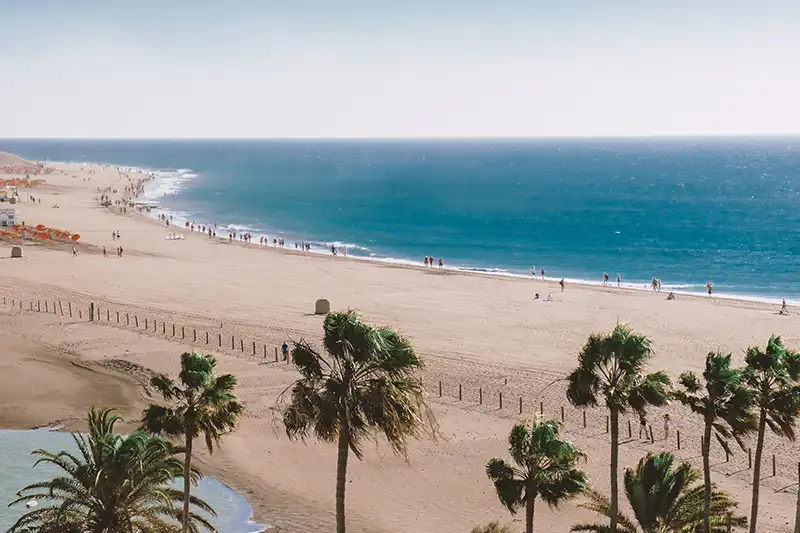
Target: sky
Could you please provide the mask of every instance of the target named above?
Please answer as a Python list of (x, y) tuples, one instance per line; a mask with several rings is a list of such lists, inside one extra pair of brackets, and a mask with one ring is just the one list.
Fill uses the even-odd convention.
[(800, 1), (794, 0), (259, 0), (191, 1), (165, 0), (0, 0), (0, 138), (258, 138), (579, 137), (683, 135), (779, 135), (800, 133)]

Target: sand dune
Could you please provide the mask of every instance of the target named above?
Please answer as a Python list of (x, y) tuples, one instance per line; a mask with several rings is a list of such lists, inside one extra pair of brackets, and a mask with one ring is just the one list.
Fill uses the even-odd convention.
[[(800, 319), (795, 308), (791, 316), (778, 316), (776, 306), (754, 302), (682, 296), (666, 302), (665, 295), (611, 288), (569, 286), (562, 294), (555, 283), (405, 268), (214, 241), (188, 231), (183, 241), (165, 240), (166, 233), (182, 231), (136, 215), (99, 207), (97, 187), (121, 190), (130, 181), (113, 168), (64, 166), (64, 175), (47, 176), (48, 186), (35, 191), (42, 204), (20, 203), (20, 216), (33, 225), (40, 223), (78, 233), (89, 245), (73, 258), (69, 247), (26, 245), (24, 260), (8, 260), (8, 247), (0, 245), (0, 295), (29, 303), (39, 300), (71, 302), (76, 312), (94, 301), (105, 311), (102, 323), (64, 316), (0, 308), (0, 351), (0, 360), (24, 344), (63, 351), (93, 364), (119, 359), (157, 371), (175, 371), (179, 352), (192, 349), (217, 353), (223, 370), (237, 374), (249, 413), (238, 432), (226, 438), (218, 454), (201, 456), (208, 468), (250, 499), (260, 521), (279, 525), (286, 531), (312, 532), (333, 530), (335, 451), (331, 444), (288, 442), (274, 414), (275, 399), (297, 374), (285, 364), (265, 363), (264, 356), (285, 340), (319, 339), (321, 318), (312, 314), (315, 299), (328, 297), (335, 309), (357, 308), (372, 322), (392, 324), (409, 336), (429, 366), (424, 378), (445, 437), (440, 442), (414, 442), (408, 463), (392, 455), (385, 445), (368, 446), (364, 462), (351, 461), (347, 498), (350, 532), (402, 532), (459, 533), (488, 520), (511, 521), (482, 470), (488, 458), (507, 455), (507, 433), (515, 421), (533, 416), (541, 403), (546, 415), (559, 418), (563, 405), (568, 436), (588, 453), (587, 472), (598, 490), (608, 491), (608, 441), (603, 410), (588, 411), (585, 429), (580, 412), (567, 406), (559, 380), (575, 365), (576, 355), (588, 334), (625, 321), (652, 337), (656, 352), (653, 365), (676, 378), (682, 370), (699, 370), (708, 350), (732, 350), (740, 362), (745, 348), (780, 332), (788, 345), (800, 349)], [(0, 403), (17, 397), (14, 425), (34, 425), (82, 411), (94, 402), (129, 402), (134, 413), (139, 401), (126, 395), (103, 395), (78, 385), (61, 390), (59, 372), (37, 372), (20, 358), (0, 369), (9, 383), (36, 378), (36, 391), (0, 386)], [(792, 531), (799, 446), (767, 436), (760, 531), (768, 533)], [(650, 413), (657, 441), (627, 439), (627, 418), (623, 420), (622, 464), (631, 466), (648, 451), (669, 450), (699, 466), (699, 421), (676, 404), (667, 408), (684, 443), (659, 440), (661, 410)], [(738, 453), (726, 463), (722, 449), (714, 447), (714, 475), (718, 484), (735, 495), (746, 515), (749, 506), (750, 480), (746, 453)], [(571, 504), (558, 511), (537, 508), (537, 530), (560, 533), (593, 516)], [(116, 323), (116, 312), (165, 325), (163, 330)], [(533, 292), (553, 293), (553, 302), (532, 301)], [(68, 395), (73, 401), (66, 407), (53, 399)], [(112, 250), (122, 243), (125, 256), (118, 259)], [(771, 454), (776, 456), (777, 476), (771, 476)], [(223, 348), (213, 344), (218, 335), (226, 340)], [(112, 240), (111, 230), (119, 230), (122, 240)], [(231, 336), (243, 345), (228, 347)], [(101, 246), (107, 246), (110, 257), (102, 257)]]
[(29, 161), (18, 156), (17, 155), (5, 152), (0, 152), (0, 167), (35, 167), (36, 163)]

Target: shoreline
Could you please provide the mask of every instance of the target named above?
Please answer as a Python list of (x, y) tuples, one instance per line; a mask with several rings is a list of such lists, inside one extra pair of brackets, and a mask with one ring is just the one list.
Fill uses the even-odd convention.
[[(110, 163), (40, 160), (36, 162), (54, 165), (107, 166), (130, 174), (153, 175), (146, 183), (143, 195), (134, 201), (137, 205), (148, 206), (154, 211), (174, 216), (174, 220), (180, 224), (170, 225), (170, 232), (189, 234), (181, 224), (199, 220), (200, 225), (213, 225), (214, 221), (203, 219), (200, 212), (193, 218), (186, 218), (190, 213), (171, 210), (161, 205), (160, 201), (164, 196), (154, 196), (154, 188), (160, 192), (166, 191), (169, 196), (178, 195), (187, 188), (178, 186), (198, 178), (199, 174), (192, 169), (184, 168), (174, 170), (158, 169)], [(676, 296), (708, 298), (703, 283), (676, 282), (664, 284), (661, 291), (653, 291), (648, 280), (625, 281), (618, 287), (615, 280), (605, 285), (601, 282), (585, 278), (564, 277), (565, 284), (605, 289), (660, 293), (668, 294), (672, 291)], [(442, 270), (451, 273), (492, 276), (501, 279), (520, 279), (557, 284), (562, 277), (532, 276), (527, 273), (506, 268), (493, 266), (479, 267), (456, 265), (445, 265)], [(752, 302), (780, 306), (783, 299), (791, 307), (800, 307), (800, 294), (795, 298), (756, 293), (724, 292), (716, 291), (712, 297), (739, 302)], [(438, 270), (438, 267), (425, 267), (412, 259), (389, 256), (368, 256), (350, 253), (346, 256), (337, 258), (356, 260), (401, 268), (417, 268), (421, 270)], [(345, 247), (349, 250), (370, 250), (358, 244), (335, 241), (311, 241), (312, 247), (311, 254), (331, 257), (330, 246)], [(224, 231), (249, 232), (256, 238), (269, 235), (245, 223), (233, 223), (218, 226)], [(246, 245), (239, 240), (240, 245), (255, 248), (274, 248), (283, 251), (295, 251), (301, 254), (309, 254), (289, 247), (282, 248), (252, 242)], [(142, 216), (158, 221), (155, 215), (142, 212)], [(285, 235), (276, 231), (270, 236)], [(697, 290), (686, 290), (687, 287), (697, 287)], [(292, 244), (294, 237), (286, 238)], [(218, 235), (218, 240), (228, 240)], [(162, 187), (168, 180), (169, 186)]]

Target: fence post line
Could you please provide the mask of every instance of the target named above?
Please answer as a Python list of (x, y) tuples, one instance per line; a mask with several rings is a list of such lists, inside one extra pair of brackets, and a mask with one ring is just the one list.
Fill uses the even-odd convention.
[(442, 383), (440, 379), (438, 383), (439, 392), (439, 396), (441, 399), (442, 395)]
[(138, 329), (139, 326), (139, 322), (138, 315), (135, 315), (135, 324)]
[(543, 416), (543, 401), (540, 401), (540, 416)]
[(256, 354), (256, 343), (254, 340), (252, 344), (253, 355), (255, 356)]
[(83, 310), (79, 309), (79, 319), (83, 320), (82, 319), (82, 311)]
[(209, 333), (207, 332), (205, 332), (205, 344), (208, 345), (209, 343)]
[(58, 301), (60, 314), (62, 316), (64, 316), (63, 307), (63, 305), (61, 301), (60, 300)]
[(193, 328), (193, 342), (196, 342), (197, 338), (196, 331), (197, 330)]
[(163, 320), (162, 322), (162, 334), (165, 335), (166, 335), (166, 324)]
[(240, 339), (240, 351), (243, 352), (244, 352), (244, 348), (243, 339)]
[(120, 314), (118, 310), (116, 313), (116, 322), (119, 323), (120, 321)]
[(231, 337), (231, 349), (234, 350), (235, 348), (235, 339), (233, 335)]
[(267, 349), (266, 345), (263, 345), (263, 358), (266, 359), (267, 355)]
[(681, 448), (680, 430), (678, 430), (676, 431), (677, 441), (677, 449), (680, 450)]
[(68, 302), (68, 304), (69, 316), (72, 317), (72, 311), (71, 302)]
[(222, 337), (221, 333), (218, 333), (218, 343), (220, 348), (222, 344), (221, 343), (221, 337)]
[(586, 417), (586, 411), (584, 410), (582, 412), (583, 426), (584, 430), (587, 426)]
[(172, 336), (175, 337), (176, 333), (176, 327), (174, 323), (173, 322), (172, 329)]
[(631, 439), (632, 437), (632, 428), (631, 421), (629, 420), (627, 420), (628, 438)]
[(278, 350), (277, 345), (275, 348), (274, 346), (275, 360), (277, 363), (279, 359), (278, 356)]
[[(47, 313), (49, 312), (48, 307), (48, 303), (46, 299), (45, 302), (45, 312)], [(22, 303), (20, 300), (21, 305), (20, 308), (22, 308)]]
[(523, 406), (522, 401), (522, 397), (520, 397), (519, 400), (519, 414), (522, 414)]
[(148, 319), (146, 316), (144, 320), (144, 325), (146, 330), (149, 330)]
[(459, 401), (463, 400), (462, 399), (462, 384), (459, 383), (458, 390), (459, 391), (458, 393)]
[(499, 408), (501, 409), (503, 408), (502, 395), (502, 391), (499, 391)]
[(130, 314), (126, 312), (126, 325), (130, 325), (129, 315)]
[(772, 454), (772, 474), (774, 478), (776, 475), (776, 458), (775, 454)]
[(107, 309), (107, 322), (110, 322), (110, 310)]
[(185, 339), (185, 326), (182, 326), (182, 339)]
[(482, 393), (482, 388), (479, 388), (479, 405), (482, 405), (483, 396)]

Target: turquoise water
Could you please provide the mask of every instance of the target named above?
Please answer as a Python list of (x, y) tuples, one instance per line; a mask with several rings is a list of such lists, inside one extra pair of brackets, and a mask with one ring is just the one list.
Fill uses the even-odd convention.
[[(61, 432), (42, 430), (22, 431), (0, 430), (0, 531), (7, 531), (26, 510), (24, 506), (8, 508), (7, 504), (16, 498), (16, 492), (26, 485), (52, 478), (59, 470), (44, 464), (32, 469), (36, 458), (30, 455), (32, 450), (43, 449), (54, 452), (62, 450), (77, 450), (70, 434)], [(254, 533), (264, 530), (265, 526), (250, 522), (252, 513), (247, 501), (241, 496), (213, 478), (204, 478), (198, 483), (195, 494), (204, 499), (216, 510), (218, 517), (212, 520), (220, 533)]]
[(800, 301), (798, 261), (800, 254), (800, 138), (732, 139), (383, 141), (1, 141), (0, 148), (32, 159), (100, 162), (165, 171), (150, 190), (151, 199), (187, 219), (227, 226), (235, 230), (314, 242), (321, 252), (332, 244), (347, 245), (349, 253), (380, 260), (421, 262), (424, 256), (443, 257), (446, 266), (524, 276), (532, 266), (546, 269), (547, 277), (599, 282), (606, 271), (614, 279), (619, 272), (625, 285), (640, 287), (656, 276), (668, 290), (703, 291), (706, 281), (713, 281), (717, 293)]

